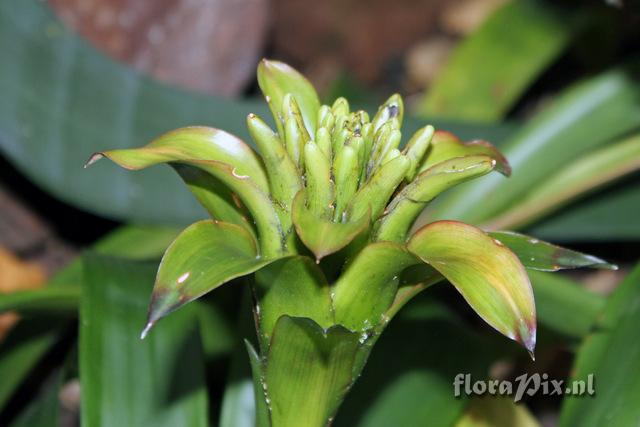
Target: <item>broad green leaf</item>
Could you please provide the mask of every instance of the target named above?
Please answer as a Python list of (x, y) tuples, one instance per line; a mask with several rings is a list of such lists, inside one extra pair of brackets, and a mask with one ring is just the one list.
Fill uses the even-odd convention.
[(283, 136), (284, 124), (282, 121), (285, 116), (282, 110), (283, 100), (286, 94), (292, 94), (299, 105), (306, 129), (310, 135), (315, 135), (317, 115), (320, 106), (320, 102), (317, 94), (311, 83), (302, 75), (297, 71), (288, 65), (278, 61), (263, 59), (259, 65), (257, 75), (258, 79), (258, 83), (271, 109), (280, 135)]
[(540, 427), (540, 425), (533, 415), (529, 412), (524, 404), (514, 403), (513, 399), (509, 396), (481, 396), (472, 398), (465, 412), (461, 418), (456, 421), (454, 427)]
[[(640, 357), (640, 342), (637, 338), (637, 330), (640, 319), (640, 267), (636, 266), (609, 298), (591, 333), (585, 338), (579, 350), (572, 370), (573, 374), (566, 386), (575, 381), (582, 381), (582, 388), (586, 392), (589, 381), (589, 375), (593, 375), (592, 384), (595, 390), (595, 398), (583, 395), (566, 396), (561, 410), (559, 425), (563, 427), (580, 425), (585, 427), (606, 425), (611, 426), (625, 426), (638, 425), (640, 421), (640, 408), (637, 403), (637, 397), (640, 393), (640, 372), (637, 368)], [(575, 386), (578, 392), (580, 386)]]
[(201, 350), (195, 313), (187, 308), (166, 320), (146, 341), (140, 341), (137, 330), (144, 321), (145, 309), (153, 281), (155, 265), (90, 255), (84, 258), (84, 278), (80, 318), (80, 338), (79, 349), (82, 396), (81, 409), (82, 425), (86, 427), (99, 426), (147, 425), (162, 426), (207, 426), (207, 396)]
[(80, 296), (80, 288), (68, 286), (66, 287), (46, 287), (41, 289), (15, 292), (9, 293), (0, 293), (0, 313), (13, 310), (28, 314), (34, 313), (41, 314), (66, 315), (75, 316), (77, 311), (78, 303)]
[(526, 226), (537, 219), (559, 209), (577, 197), (583, 196), (590, 191), (630, 173), (640, 169), (640, 134), (589, 153), (570, 163), (549, 178), (541, 182), (513, 207), (500, 214), (497, 218), (491, 220), (487, 226), (494, 229)]
[[(273, 256), (279, 254), (284, 250), (281, 235), (280, 223), (273, 204), (268, 196), (268, 189), (265, 176), (265, 182), (259, 185), (248, 175), (241, 174), (238, 169), (230, 164), (214, 160), (203, 160), (197, 157), (189, 157), (199, 153), (183, 152), (176, 148), (181, 146), (181, 129), (168, 134), (159, 140), (169, 145), (171, 149), (158, 148), (152, 143), (147, 147), (132, 149), (105, 151), (93, 155), (86, 165), (90, 165), (102, 157), (106, 157), (123, 167), (129, 169), (136, 170), (160, 163), (171, 162), (183, 163), (203, 170), (222, 182), (240, 198), (250, 212), (257, 229), (262, 252), (266, 256)], [(218, 139), (214, 136), (210, 136), (210, 131), (216, 131), (215, 135), (225, 132), (214, 130), (208, 130), (202, 135), (196, 133), (195, 137), (198, 142), (197, 147), (206, 143), (208, 137)], [(240, 147), (248, 148), (243, 145), (226, 147), (232, 152)]]
[(496, 161), (491, 157), (484, 155), (471, 155), (463, 157), (455, 157), (438, 163), (421, 173), (417, 178), (402, 189), (387, 206), (385, 215), (381, 218), (376, 226), (375, 240), (390, 241), (401, 243), (406, 241), (411, 227), (427, 205), (431, 201), (442, 192), (456, 185), (477, 177), (487, 174), (496, 168)]
[(352, 382), (352, 370), (357, 352), (360, 346), (360, 335), (337, 325), (325, 330), (310, 319), (282, 316), (276, 325), (268, 353), (265, 379), (268, 386), (267, 393), (273, 426), (286, 427), (298, 427), (303, 419), (306, 427), (322, 427), (330, 423)]
[(631, 76), (634, 67), (614, 69), (577, 84), (561, 93), (552, 104), (534, 117), (501, 149), (514, 170), (509, 180), (504, 180), (497, 176), (486, 177), (464, 187), (447, 197), (429, 216), (429, 220), (440, 218), (451, 218), (473, 223), (487, 222), (517, 204), (527, 192), (538, 186), (549, 176), (565, 168), (578, 157), (640, 126), (640, 86)]
[(475, 140), (468, 142), (463, 142), (455, 135), (446, 131), (436, 131), (431, 140), (428, 151), (419, 167), (420, 172), (424, 171), (444, 161), (454, 158), (475, 155), (484, 155), (489, 157), (495, 161), (496, 165), (496, 170), (506, 176), (511, 175), (511, 168), (506, 158), (489, 142), (482, 140)]
[(598, 315), (602, 310), (605, 304), (606, 298), (587, 290), (579, 283), (573, 281), (561, 275), (531, 270), (527, 272), (532, 283), (537, 310), (538, 322), (547, 328), (572, 338), (582, 338), (589, 333)]
[(349, 219), (345, 222), (334, 222), (325, 218), (317, 217), (316, 213), (306, 206), (306, 192), (301, 191), (295, 199), (293, 205), (293, 221), (298, 235), (307, 248), (311, 250), (315, 256), (318, 262), (326, 256), (336, 252), (349, 244), (357, 236), (367, 229), (369, 224), (369, 215), (365, 214), (357, 218)]
[(148, 323), (142, 336), (161, 318), (191, 301), (198, 298), (232, 279), (254, 272), (271, 261), (260, 257), (255, 242), (250, 234), (240, 226), (209, 220), (205, 220), (193, 224), (183, 231), (168, 248), (159, 267), (149, 309)]
[(472, 34), (456, 48), (448, 62), (439, 73), (419, 107), (420, 113), (425, 116), (437, 116), (476, 121), (496, 121), (502, 118), (531, 84), (566, 47), (578, 27), (579, 20), (560, 11), (551, 4), (535, 1), (510, 1), (495, 12)]
[(321, 270), (310, 258), (302, 256), (294, 256), (277, 261), (257, 271), (255, 275), (255, 292), (258, 306), (257, 315), (261, 336), (261, 348), (266, 349), (270, 340), (278, 319), (284, 315), (295, 317), (302, 317), (311, 319), (322, 327), (327, 329), (333, 322), (333, 318), (329, 285)]
[(524, 268), (514, 253), (481, 230), (470, 225), (454, 221), (438, 221), (425, 226), (415, 233), (408, 243), (408, 249), (443, 275), (462, 295), (469, 304), (487, 323), (506, 336), (521, 343), (531, 354), (534, 350), (536, 339), (536, 317), (533, 293), (529, 279)]
[(336, 322), (354, 331), (368, 331), (386, 320), (382, 317), (393, 301), (398, 287), (400, 273), (406, 268), (421, 262), (399, 244), (388, 242), (380, 242), (368, 245), (351, 261), (332, 288), (332, 297)]
[(617, 270), (616, 266), (594, 256), (582, 253), (548, 243), (529, 236), (513, 232), (505, 231), (495, 231), (488, 234), (498, 240), (514, 252), (526, 268), (544, 271), (556, 271), (564, 269), (587, 267)]

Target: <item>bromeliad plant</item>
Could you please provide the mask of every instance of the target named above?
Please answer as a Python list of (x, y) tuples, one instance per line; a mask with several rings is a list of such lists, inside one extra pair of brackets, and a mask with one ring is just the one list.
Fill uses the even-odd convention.
[(524, 267), (547, 270), (584, 266), (613, 267), (601, 260), (511, 232), (486, 232), (471, 225), (454, 221), (436, 221), (414, 231), (413, 224), (426, 205), (442, 192), (458, 184), (494, 171), (508, 176), (511, 170), (505, 158), (490, 144), (481, 140), (463, 144), (453, 135), (425, 125), (401, 146), (404, 109), (401, 97), (393, 94), (371, 119), (365, 111), (352, 112), (346, 99), (339, 98), (331, 106), (321, 105), (313, 87), (300, 73), (283, 63), (265, 60), (258, 66), (258, 81), (277, 125), (275, 133), (259, 116), (249, 115), (246, 122), (259, 154), (239, 139), (223, 131), (205, 127), (182, 128), (165, 134), (143, 148), (96, 153), (89, 164), (105, 156), (127, 169), (142, 169), (158, 163), (170, 163), (214, 219), (201, 221), (186, 228), (167, 250), (159, 267), (143, 337), (160, 318), (236, 277), (251, 275), (259, 353), (247, 344), (254, 376), (258, 426), (324, 426), (331, 421), (349, 388), (360, 374), (375, 341), (399, 309), (416, 294), (436, 282), (449, 281), (488, 324), (525, 347), (533, 355), (536, 339), (536, 317), (532, 289)]

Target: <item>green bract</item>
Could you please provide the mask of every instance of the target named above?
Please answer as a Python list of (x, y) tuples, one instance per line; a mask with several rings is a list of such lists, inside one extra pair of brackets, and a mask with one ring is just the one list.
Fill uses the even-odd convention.
[(275, 132), (260, 117), (250, 114), (246, 122), (259, 153), (237, 138), (221, 130), (199, 127), (182, 128), (166, 134), (141, 149), (107, 151), (95, 154), (88, 163), (105, 156), (127, 169), (141, 169), (157, 163), (171, 163), (212, 217), (187, 227), (167, 250), (158, 271), (144, 335), (161, 317), (232, 279), (251, 274), (258, 333), (259, 353), (248, 343), (258, 399), (257, 425), (290, 426), (320, 426), (329, 423), (350, 386), (361, 372), (371, 348), (391, 318), (412, 296), (438, 281), (448, 281), (489, 325), (522, 345), (533, 354), (536, 338), (536, 316), (532, 289), (524, 267), (549, 271), (580, 266), (612, 267), (602, 260), (512, 233), (489, 234), (469, 224), (453, 221), (436, 221), (414, 231), (413, 225), (421, 211), (440, 193), (456, 185), (494, 171), (509, 176), (509, 162), (490, 144), (483, 141), (464, 143), (451, 134), (426, 126), (405, 139), (401, 132), (404, 109), (402, 97), (393, 94), (371, 118), (366, 111), (351, 111), (347, 99), (339, 98), (331, 106), (321, 105), (313, 87), (302, 75), (284, 63), (263, 60), (258, 68), (258, 82), (274, 116)]

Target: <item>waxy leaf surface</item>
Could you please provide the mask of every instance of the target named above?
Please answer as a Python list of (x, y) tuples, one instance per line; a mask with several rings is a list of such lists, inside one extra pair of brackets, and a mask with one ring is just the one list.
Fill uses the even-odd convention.
[(472, 308), (489, 324), (504, 335), (521, 343), (529, 352), (533, 352), (536, 340), (536, 317), (533, 293), (529, 279), (523, 266), (515, 254), (501, 243), (476, 227), (456, 221), (439, 221), (427, 225), (417, 231), (408, 243), (409, 250), (436, 269), (455, 286)]
[(492, 237), (498, 240), (514, 252), (526, 268), (543, 271), (555, 271), (566, 269), (586, 267), (610, 269), (616, 270), (617, 267), (597, 257), (575, 251), (548, 243), (529, 236), (513, 232), (505, 231), (489, 232)]
[(358, 218), (344, 222), (334, 222), (326, 218), (318, 217), (316, 213), (306, 207), (305, 192), (300, 192), (296, 197), (293, 204), (293, 221), (298, 235), (303, 242), (314, 254), (318, 261), (324, 257), (338, 251), (348, 245), (357, 236), (365, 230), (369, 224), (369, 215), (365, 214)]
[(149, 315), (147, 328), (151, 328), (156, 321), (185, 304), (201, 296), (234, 278), (251, 273), (270, 261), (260, 257), (254, 239), (245, 229), (236, 225), (208, 220), (204, 220), (193, 224), (184, 230), (168, 248), (159, 267), (149, 310)]
[(305, 426), (319, 427), (328, 425), (353, 381), (352, 370), (360, 344), (359, 339), (360, 335), (338, 325), (325, 330), (310, 319), (283, 316), (277, 321), (267, 358), (265, 381), (268, 385), (268, 393), (272, 424), (281, 427), (299, 427), (302, 419)]

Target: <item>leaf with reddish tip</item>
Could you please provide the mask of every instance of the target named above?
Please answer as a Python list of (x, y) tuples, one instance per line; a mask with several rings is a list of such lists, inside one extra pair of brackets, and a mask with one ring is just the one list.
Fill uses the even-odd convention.
[(496, 161), (491, 157), (484, 155), (471, 155), (463, 157), (455, 157), (441, 162), (422, 172), (417, 178), (402, 189), (387, 206), (386, 213), (380, 220), (375, 231), (375, 239), (383, 241), (405, 242), (411, 227), (417, 218), (429, 202), (442, 192), (456, 185), (491, 172), (496, 166)]
[[(229, 190), (236, 194), (251, 214), (258, 232), (261, 254), (268, 257), (277, 256), (286, 251), (283, 244), (281, 225), (273, 204), (268, 196), (268, 185), (261, 165), (255, 153), (240, 140), (225, 132), (209, 128), (183, 128), (166, 134), (145, 147), (133, 149), (106, 151), (93, 156), (88, 163), (89, 165), (104, 156), (127, 169), (137, 170), (161, 163), (177, 163), (197, 168), (209, 174), (229, 189), (219, 194), (217, 198), (227, 200), (226, 208), (230, 207), (228, 199)], [(195, 194), (203, 202), (203, 195), (197, 182), (189, 183), (198, 189)], [(208, 193), (206, 202), (215, 202)], [(206, 189), (210, 193), (215, 192), (215, 186)], [(242, 221), (241, 217), (235, 219), (234, 224)], [(218, 160), (206, 160), (216, 156)]]
[(320, 102), (316, 91), (312, 84), (301, 74), (295, 69), (284, 63), (277, 61), (263, 59), (258, 66), (257, 77), (260, 88), (266, 98), (275, 120), (279, 134), (284, 137), (284, 124), (283, 120), (285, 116), (282, 110), (283, 99), (286, 94), (292, 94), (299, 106), (306, 129), (310, 135), (315, 135), (317, 115), (320, 107)]
[(470, 305), (487, 323), (506, 336), (523, 344), (528, 351), (532, 353), (535, 347), (536, 337), (536, 321), (535, 306), (532, 288), (524, 267), (514, 253), (504, 245), (476, 227), (456, 221), (438, 221), (425, 226), (415, 233), (408, 244), (408, 249), (441, 273), (462, 295)]
[(253, 272), (272, 261), (259, 257), (255, 239), (243, 228), (233, 224), (205, 220), (193, 224), (184, 230), (169, 247), (164, 255), (158, 271), (149, 309), (148, 324), (143, 335), (161, 318), (191, 301), (200, 297), (230, 280)]
[(307, 248), (313, 252), (318, 262), (324, 257), (338, 251), (346, 246), (356, 237), (368, 228), (370, 222), (368, 213), (357, 218), (346, 222), (333, 222), (328, 219), (320, 217), (306, 205), (306, 197), (304, 191), (300, 191), (294, 200), (292, 208), (292, 216), (294, 225), (298, 235)]
[(478, 140), (465, 143), (451, 133), (443, 131), (436, 131), (431, 141), (430, 147), (419, 169), (420, 172), (424, 171), (437, 164), (455, 157), (460, 157), (474, 155), (486, 155), (496, 161), (496, 170), (506, 176), (511, 175), (511, 168), (507, 160), (493, 145), (486, 141)]
[(357, 255), (333, 286), (333, 300), (336, 323), (341, 324), (350, 329), (358, 331), (369, 330), (384, 321), (382, 317), (384, 313), (393, 303), (398, 285), (400, 273), (406, 268), (412, 265), (419, 264), (420, 260), (409, 252), (401, 245), (389, 242), (381, 242), (368, 245)]
[(237, 175), (248, 176), (263, 191), (268, 191), (268, 181), (260, 159), (252, 149), (240, 139), (224, 131), (208, 127), (194, 126), (177, 129), (164, 134), (143, 147), (135, 149), (125, 149), (113, 150), (96, 153), (87, 161), (87, 167), (104, 156), (105, 156), (126, 169), (139, 170), (156, 164), (196, 159), (201, 160), (212, 160), (230, 165)]
[(594, 256), (575, 251), (548, 243), (526, 235), (508, 231), (499, 231), (495, 232), (489, 232), (489, 235), (497, 239), (513, 251), (518, 257), (526, 268), (543, 271), (556, 271), (564, 269), (587, 267), (616, 270), (616, 266)]

